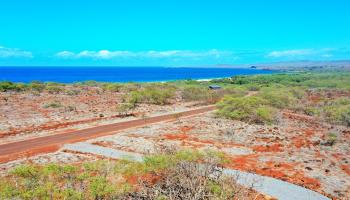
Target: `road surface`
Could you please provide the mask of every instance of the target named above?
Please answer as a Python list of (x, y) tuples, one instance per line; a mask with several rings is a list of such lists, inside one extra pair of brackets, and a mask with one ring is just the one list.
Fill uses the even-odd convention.
[(215, 109), (215, 106), (209, 106), (191, 110), (177, 113), (169, 114), (141, 119), (132, 120), (128, 121), (105, 125), (95, 127), (81, 130), (64, 133), (41, 137), (10, 143), (0, 145), (0, 163), (6, 162), (20, 158), (32, 156), (41, 153), (47, 153), (57, 151), (63, 144), (78, 142), (93, 138), (95, 138), (108, 135), (113, 134), (117, 131), (125, 130), (129, 128), (140, 127), (155, 123), (173, 120), (180, 117), (186, 117), (212, 111)]

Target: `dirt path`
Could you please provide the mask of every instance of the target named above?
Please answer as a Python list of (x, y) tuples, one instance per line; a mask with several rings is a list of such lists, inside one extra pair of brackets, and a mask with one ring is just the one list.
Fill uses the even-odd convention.
[(130, 128), (139, 127), (155, 123), (172, 120), (176, 119), (180, 117), (186, 117), (212, 111), (215, 109), (215, 106), (208, 106), (192, 110), (171, 114), (170, 114), (134, 120), (106, 125), (70, 132), (58, 134), (42, 137), (0, 145), (0, 163), (11, 161), (20, 158), (32, 156), (41, 153), (46, 153), (53, 152), (57, 150), (64, 144), (77, 142), (108, 135), (112, 134), (118, 131)]

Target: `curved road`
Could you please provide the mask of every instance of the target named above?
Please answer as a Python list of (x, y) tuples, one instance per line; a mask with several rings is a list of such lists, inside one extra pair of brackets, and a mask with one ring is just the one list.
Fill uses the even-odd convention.
[(15, 160), (21, 157), (26, 157), (35, 155), (41, 153), (46, 153), (53, 152), (57, 150), (64, 144), (68, 143), (72, 143), (82, 141), (89, 139), (103, 136), (113, 134), (118, 131), (130, 128), (138, 127), (160, 122), (172, 120), (176, 119), (180, 117), (186, 117), (212, 111), (215, 109), (215, 106), (209, 106), (191, 110), (177, 113), (169, 114), (141, 119), (132, 120), (128, 121), (105, 125), (64, 133), (46, 136), (10, 143), (0, 145), (0, 163), (9, 162), (7, 161)]
[[(234, 178), (240, 184), (248, 188), (252, 187), (252, 188), (261, 193), (276, 198), (280, 200), (331, 200), (323, 195), (316, 192), (297, 185), (280, 180), (271, 177), (261, 176), (256, 174), (225, 168), (223, 171), (223, 173)], [(88, 153), (98, 155), (115, 159), (126, 159), (141, 162), (143, 161), (144, 155), (137, 153), (118, 150), (87, 143), (83, 142), (77, 143), (64, 145), (63, 149), (77, 152)]]
[[(142, 155), (134, 154), (130, 155), (130, 153), (113, 150), (85, 143), (74, 143), (76, 142), (83, 141), (89, 139), (113, 134), (118, 131), (130, 128), (139, 127), (155, 123), (172, 120), (182, 117), (186, 117), (215, 110), (215, 106), (209, 106), (188, 111), (152, 117), (144, 119), (139, 119), (111, 124), (75, 131), (36, 138), (0, 145), (0, 163), (2, 163), (17, 159), (21, 157), (32, 156), (41, 153), (55, 152), (65, 144), (73, 143), (73, 144), (64, 146), (64, 149), (76, 151), (81, 151), (106, 156), (113, 156), (116, 158), (127, 158), (131, 156), (135, 157), (135, 161), (142, 161)], [(230, 169), (225, 169), (224, 173), (228, 175), (232, 175), (237, 178), (237, 182), (248, 187), (249, 187), (258, 180), (258, 185), (254, 185), (253, 188), (261, 193), (269, 195), (282, 200), (292, 200), (296, 199), (303, 200), (328, 200), (330, 199), (318, 193), (296, 185), (269, 177), (262, 176)]]

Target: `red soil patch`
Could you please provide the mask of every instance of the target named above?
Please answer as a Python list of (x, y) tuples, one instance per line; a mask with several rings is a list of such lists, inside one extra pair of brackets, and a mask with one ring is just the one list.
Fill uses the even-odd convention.
[(180, 131), (184, 133), (186, 133), (193, 129), (195, 127), (184, 126), (180, 128)]
[(216, 147), (220, 149), (226, 147), (241, 147), (245, 145), (243, 145), (230, 142), (220, 142), (212, 140), (205, 139), (203, 140), (183, 132), (182, 133), (172, 134), (165, 134), (163, 135), (164, 139), (170, 140), (174, 140), (181, 141), (181, 145), (183, 146), (190, 147), (197, 149), (203, 147), (207, 145), (211, 145)]
[(259, 156), (256, 154), (250, 154), (252, 155), (248, 155), (236, 156), (232, 158), (231, 157), (231, 162), (232, 163), (228, 164), (229, 169), (230, 168), (247, 171), (249, 171), (253, 170), (257, 168), (257, 161), (256, 161)]
[(341, 169), (350, 176), (350, 167), (347, 165), (341, 165)]
[(304, 133), (307, 137), (310, 137), (314, 135), (315, 134), (314, 130), (310, 129), (306, 129), (305, 128)]
[(136, 175), (126, 177), (128, 183), (132, 185), (136, 185), (140, 183), (140, 181), (143, 181), (147, 183), (152, 185), (159, 181), (162, 177), (162, 176), (154, 174), (155, 173), (145, 173), (147, 174), (139, 175), (140, 176)]
[(257, 162), (259, 155), (255, 154), (243, 156), (236, 156), (231, 158), (231, 163), (224, 166), (230, 168), (245, 171), (252, 172), (261, 175), (275, 178), (306, 187), (313, 190), (318, 190), (320, 187), (320, 182), (316, 179), (307, 177), (301, 172), (295, 170), (296, 163), (280, 163), (272, 161), (268, 161), (264, 163)]
[(214, 141), (210, 140), (201, 140), (198, 138), (191, 138), (193, 141), (206, 144), (214, 145), (216, 143)]
[(181, 133), (177, 134), (166, 134), (163, 136), (167, 139), (172, 140), (185, 140), (189, 138), (190, 138), (190, 136), (184, 133)]
[(343, 154), (339, 153), (332, 153), (331, 155), (336, 159), (339, 161), (342, 159), (343, 159)]
[(299, 149), (303, 147), (311, 148), (310, 147), (312, 146), (312, 142), (309, 141), (307, 137), (303, 136), (298, 136), (293, 138), (292, 139), (292, 143), (295, 147)]
[[(314, 178), (306, 177), (303, 173), (299, 172), (297, 172), (291, 177), (289, 178), (291, 179), (290, 182), (291, 182), (298, 185), (304, 186), (310, 189), (314, 190), (318, 190), (320, 187), (321, 186), (320, 181)], [(321, 190), (320, 192), (322, 192)]]

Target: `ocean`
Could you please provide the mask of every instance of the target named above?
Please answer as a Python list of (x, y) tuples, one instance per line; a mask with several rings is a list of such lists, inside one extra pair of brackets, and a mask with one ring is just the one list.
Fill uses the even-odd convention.
[(70, 83), (91, 80), (106, 82), (152, 82), (176, 80), (197, 79), (206, 79), (228, 77), (239, 75), (268, 74), (275, 72), (270, 70), (265, 70), (245, 68), (187, 68), (165, 67), (0, 67), (0, 81), (22, 82), (27, 83), (36, 80), (36, 81)]

